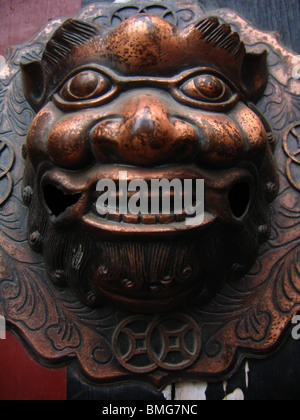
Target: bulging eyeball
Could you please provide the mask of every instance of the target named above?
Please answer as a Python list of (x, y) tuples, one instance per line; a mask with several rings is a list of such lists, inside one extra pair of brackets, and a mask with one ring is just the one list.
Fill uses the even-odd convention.
[(72, 77), (63, 87), (60, 92), (60, 96), (67, 101), (74, 101), (91, 99), (97, 97), (101, 96), (108, 92), (111, 86), (110, 82), (107, 77), (100, 73), (92, 70), (87, 70), (79, 73)]
[(181, 88), (182, 92), (189, 97), (204, 102), (220, 102), (224, 101), (228, 99), (230, 95), (230, 88), (219, 78), (215, 76), (207, 74), (204, 74), (193, 78), (184, 83), (184, 84)]

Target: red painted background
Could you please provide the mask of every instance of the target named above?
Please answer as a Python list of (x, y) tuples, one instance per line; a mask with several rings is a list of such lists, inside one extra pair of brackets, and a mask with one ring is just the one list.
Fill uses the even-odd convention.
[[(66, 369), (50, 369), (40, 366), (31, 356), (16, 337), (11, 333), (7, 331), (6, 340), (0, 340), (0, 400), (66, 400), (66, 384), (67, 378)], [(81, 0), (0, 0), (0, 55), (6, 55), (7, 48), (12, 45), (16, 45), (24, 42), (31, 38), (49, 19), (61, 16), (71, 17), (77, 13), (81, 7)]]
[(47, 23), (47, 19), (63, 16), (70, 17), (74, 16), (81, 7), (81, 0), (0, 0), (0, 55), (6, 55), (7, 47), (12, 45), (16, 45), (24, 42), (31, 38), (39, 29), (42, 26)]
[(0, 400), (66, 400), (66, 379), (67, 381), (66, 369), (51, 369), (43, 367), (37, 363), (19, 341), (11, 332), (7, 331), (5, 340), (0, 340)]

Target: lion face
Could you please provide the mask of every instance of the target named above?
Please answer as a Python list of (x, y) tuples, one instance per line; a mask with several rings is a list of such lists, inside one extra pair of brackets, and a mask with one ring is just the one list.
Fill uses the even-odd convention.
[[(270, 229), (270, 204), (277, 196), (278, 182), (272, 151), (272, 135), (270, 127), (252, 103), (262, 95), (267, 82), (266, 55), (246, 54), (244, 45), (228, 25), (221, 25), (217, 19), (210, 18), (182, 30), (155, 16), (144, 14), (131, 17), (115, 28), (107, 29), (83, 22), (68, 20), (55, 33), (47, 45), (42, 60), (22, 67), (27, 98), (37, 112), (27, 136), (27, 159), (24, 180), (24, 196), (29, 205), (28, 228), (29, 241), (35, 250), (43, 253), (49, 277), (59, 286), (69, 287), (87, 304), (100, 305), (104, 299), (128, 310), (151, 312), (171, 310), (195, 300), (204, 302), (211, 297), (224, 281), (243, 276), (255, 261), (260, 243), (267, 239)], [(97, 199), (96, 185), (100, 179), (111, 179), (117, 183), (119, 171), (127, 171), (127, 180), (176, 179), (205, 179), (205, 218), (200, 224), (186, 225), (186, 214), (131, 214), (116, 213), (101, 217), (95, 207)]]

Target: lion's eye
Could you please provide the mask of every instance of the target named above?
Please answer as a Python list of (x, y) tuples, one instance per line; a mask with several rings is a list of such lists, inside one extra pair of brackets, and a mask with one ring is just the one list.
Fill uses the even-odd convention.
[(219, 103), (225, 101), (229, 98), (231, 92), (229, 87), (220, 79), (215, 76), (206, 74), (208, 75), (201, 75), (193, 78), (189, 80), (182, 85), (181, 90), (185, 95), (189, 97), (200, 101), (205, 102)]
[(99, 97), (103, 95), (108, 92), (111, 87), (111, 84), (107, 77), (100, 73), (95, 71), (90, 70), (81, 72), (71, 78), (63, 87), (60, 93), (62, 98), (68, 101), (72, 101), (85, 100), (94, 98)]

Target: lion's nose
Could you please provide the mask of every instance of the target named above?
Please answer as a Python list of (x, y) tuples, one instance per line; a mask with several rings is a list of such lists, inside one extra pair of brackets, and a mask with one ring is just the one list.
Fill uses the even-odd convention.
[(179, 118), (170, 113), (168, 105), (165, 102), (151, 94), (144, 94), (144, 95), (132, 97), (121, 104), (114, 117), (109, 117), (103, 120), (92, 130), (91, 137), (94, 152), (98, 159), (105, 163), (114, 163), (129, 164), (139, 166), (148, 166), (179, 162), (186, 162), (191, 160), (196, 153), (198, 144), (196, 130), (192, 124)]

